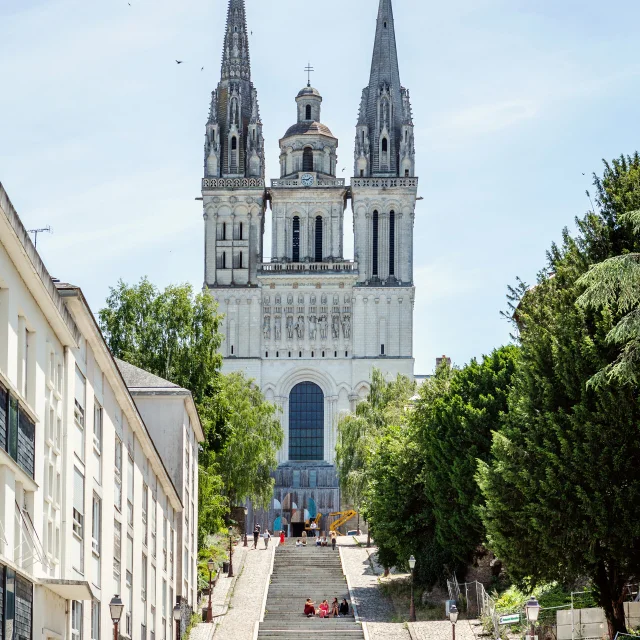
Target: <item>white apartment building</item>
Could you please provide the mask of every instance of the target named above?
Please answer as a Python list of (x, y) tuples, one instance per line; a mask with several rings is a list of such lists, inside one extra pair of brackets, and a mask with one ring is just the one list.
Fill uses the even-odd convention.
[[(134, 640), (173, 639), (172, 611), (176, 596), (183, 594), (182, 556), (177, 529), (182, 527), (183, 491), (177, 489), (79, 288), (53, 282), (0, 184), (0, 640), (108, 640), (114, 635), (108, 604), (115, 593), (121, 595), (125, 607), (120, 626), (120, 636)], [(199, 424), (194, 406), (190, 411), (190, 422)], [(197, 489), (193, 494), (194, 510), (197, 514)]]

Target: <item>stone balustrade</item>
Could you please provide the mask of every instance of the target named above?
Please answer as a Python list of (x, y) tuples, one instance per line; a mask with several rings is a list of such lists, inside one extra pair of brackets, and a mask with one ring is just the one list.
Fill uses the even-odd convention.
[(393, 177), (389, 178), (374, 177), (368, 178), (354, 177), (351, 181), (351, 188), (380, 188), (384, 189), (389, 188), (404, 188), (411, 187), (418, 188), (418, 177), (403, 177), (397, 178)]
[(354, 262), (338, 262), (334, 263), (324, 262), (319, 263), (264, 263), (259, 266), (259, 272), (263, 274), (296, 273), (357, 273), (358, 267), (358, 263)]
[(256, 189), (265, 189), (265, 180), (261, 178), (204, 178), (202, 181), (202, 190), (229, 188), (239, 189), (243, 188)]
[[(345, 180), (337, 178), (318, 178), (313, 181), (312, 188), (335, 187), (345, 187)], [(271, 188), (304, 188), (300, 179), (275, 179), (271, 181)]]

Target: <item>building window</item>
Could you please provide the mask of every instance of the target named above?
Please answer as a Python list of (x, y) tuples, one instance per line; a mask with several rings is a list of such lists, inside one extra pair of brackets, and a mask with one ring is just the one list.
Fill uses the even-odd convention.
[(311, 382), (303, 382), (295, 386), (290, 393), (289, 404), (289, 459), (294, 461), (315, 460), (324, 460), (324, 395), (319, 386)]
[(34, 477), (35, 449), (35, 425), (20, 405), (18, 399), (7, 390), (4, 386), (0, 384), (0, 445), (19, 465), (30, 477)]
[(151, 508), (151, 553), (154, 558), (156, 557), (157, 549), (157, 503), (154, 497), (152, 495)]
[(309, 147), (305, 147), (303, 151), (303, 171), (313, 171), (314, 167), (313, 150)]
[(100, 640), (100, 602), (96, 601), (92, 601), (91, 610), (91, 640)]
[(72, 640), (82, 640), (82, 629), (83, 603), (78, 601), (73, 601), (72, 604), (71, 627), (72, 634)]
[(382, 140), (382, 151), (383, 153), (387, 153), (388, 151), (388, 141), (386, 137), (385, 136)]
[(78, 469), (74, 467), (74, 482), (73, 505), (73, 567), (81, 573), (84, 573), (84, 478)]
[(170, 578), (173, 579), (174, 575), (174, 530), (172, 525), (170, 528), (170, 539), (169, 554), (170, 574)]
[(234, 135), (232, 138), (231, 145), (232, 152), (233, 151), (237, 150), (237, 139)]
[(223, 252), (222, 255), (222, 269), (226, 269), (227, 268), (226, 263), (226, 252)]
[(134, 521), (134, 462), (131, 456), (128, 456), (127, 465), (127, 521), (129, 525), (133, 527)]
[(143, 529), (143, 543), (146, 547), (148, 544), (148, 487), (146, 483), (143, 483), (142, 496), (142, 505), (141, 510)]
[(306, 114), (306, 120), (311, 120), (312, 118), (312, 110), (311, 105), (306, 105), (306, 110), (305, 108)]
[(225, 240), (226, 242), (227, 237), (226, 239), (227, 232), (226, 234), (227, 228), (227, 224), (228, 223), (224, 222), (222, 224), (222, 240)]
[(121, 589), (121, 544), (122, 528), (121, 524), (118, 520), (114, 520), (114, 540), (113, 563), (113, 567), (114, 589), (115, 593), (120, 593)]
[(146, 603), (147, 597), (147, 573), (148, 569), (147, 560), (147, 556), (143, 554), (142, 559), (142, 564), (141, 568), (142, 572), (141, 597), (142, 602)]
[(372, 250), (372, 276), (378, 276), (378, 247), (379, 243), (378, 236), (378, 232), (379, 216), (378, 211), (374, 211), (373, 214)]
[(74, 408), (75, 436), (74, 451), (77, 457), (83, 462), (85, 458), (84, 448), (85, 434), (85, 415), (86, 393), (86, 380), (80, 371), (76, 366), (76, 373), (75, 396)]
[(395, 212), (391, 210), (389, 217), (389, 275), (394, 277), (395, 273)]
[(165, 572), (167, 569), (168, 553), (167, 555), (168, 535), (168, 522), (166, 517), (163, 518), (163, 568)]
[(364, 171), (362, 168), (360, 171), (360, 177), (364, 177)]
[(239, 225), (239, 239), (242, 240), (243, 240), (243, 222), (240, 222)]
[[(14, 640), (30, 640), (32, 637), (33, 615), (33, 584), (20, 576), (16, 576), (15, 581), (15, 599)], [(11, 594), (7, 592), (7, 600)]]
[(405, 171), (405, 177), (409, 177), (410, 172), (409, 171), (407, 168)]
[(381, 355), (385, 355), (385, 345), (381, 343), (380, 350)]
[(114, 471), (114, 502), (117, 509), (121, 512), (122, 504), (122, 442), (116, 435), (115, 440), (115, 448)]
[(322, 262), (323, 256), (323, 220), (321, 216), (317, 216), (315, 222), (315, 262)]
[(133, 541), (132, 537), (128, 535), (127, 540), (126, 578), (127, 600), (128, 600), (125, 620), (126, 626), (126, 634), (131, 637), (132, 633), (132, 619), (133, 597), (132, 582), (133, 560)]
[(292, 256), (293, 262), (300, 262), (300, 220), (299, 216), (294, 216), (293, 221), (293, 232), (292, 236), (293, 254)]
[(101, 519), (102, 515), (101, 510), (101, 499), (95, 494), (93, 495), (92, 514), (92, 546), (93, 568), (93, 579), (96, 586), (100, 586), (100, 567), (101, 545)]
[(241, 250), (239, 253), (239, 268), (242, 269), (244, 268), (243, 261), (243, 253)]
[(100, 485), (102, 480), (101, 467), (102, 463), (101, 459), (102, 445), (103, 421), (103, 410), (97, 400), (94, 400), (94, 418), (93, 441), (94, 465), (94, 478)]

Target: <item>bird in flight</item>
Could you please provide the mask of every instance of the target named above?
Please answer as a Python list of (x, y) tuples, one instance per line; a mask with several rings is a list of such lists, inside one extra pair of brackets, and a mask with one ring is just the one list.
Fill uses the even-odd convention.
[(204, 67), (201, 67), (201, 71), (205, 70), (204, 69)]
[(175, 60), (178, 65), (183, 64), (183, 61), (181, 60)]

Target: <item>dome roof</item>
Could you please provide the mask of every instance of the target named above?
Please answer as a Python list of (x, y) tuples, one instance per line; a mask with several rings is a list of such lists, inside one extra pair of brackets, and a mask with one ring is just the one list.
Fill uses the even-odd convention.
[(321, 97), (321, 96), (318, 90), (310, 86), (307, 86), (300, 90), (300, 91), (297, 96), (298, 97), (311, 96)]
[(283, 138), (300, 135), (324, 135), (330, 137), (334, 137), (330, 129), (325, 125), (319, 122), (311, 121), (304, 121), (295, 124), (288, 129)]

